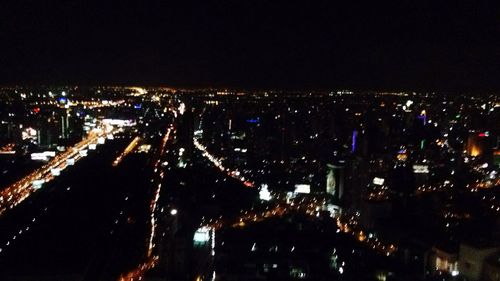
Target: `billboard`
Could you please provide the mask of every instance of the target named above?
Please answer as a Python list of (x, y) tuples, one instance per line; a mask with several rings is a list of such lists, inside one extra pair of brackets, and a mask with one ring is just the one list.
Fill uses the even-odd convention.
[(339, 165), (327, 164), (326, 186), (326, 190), (327, 194), (333, 195), (334, 201), (338, 201), (342, 198), (344, 190), (344, 167)]
[(300, 193), (309, 194), (310, 192), (310, 185), (308, 184), (296, 184), (295, 187), (295, 193)]
[(37, 153), (31, 153), (31, 159), (34, 160), (49, 161), (47, 160), (51, 157), (55, 157), (56, 154), (55, 151), (43, 151), (45, 152)]
[(385, 180), (384, 178), (374, 177), (372, 182), (373, 184), (382, 186), (384, 184)]
[(210, 234), (211, 228), (206, 226), (205, 226), (198, 228), (194, 234), (193, 241), (195, 246), (201, 246), (205, 245), (209, 242), (210, 238)]
[(429, 170), (428, 165), (419, 165), (415, 164), (414, 166), (413, 164), (413, 172), (417, 174), (425, 174), (429, 173)]

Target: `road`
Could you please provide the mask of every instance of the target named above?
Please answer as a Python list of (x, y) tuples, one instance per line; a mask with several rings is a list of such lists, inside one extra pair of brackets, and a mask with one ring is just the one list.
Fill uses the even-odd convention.
[(119, 167), (112, 167), (113, 158), (122, 151), (130, 139), (107, 141), (96, 151), (89, 152), (89, 156), (82, 159), (76, 166), (70, 167), (62, 174), (1, 218), (0, 223), (0, 264), (0, 280), (116, 280), (121, 272), (142, 260), (145, 252), (144, 242), (148, 234), (148, 216), (150, 195), (148, 170), (142, 170), (149, 160), (146, 154), (131, 154), (124, 159)]
[[(16, 182), (1, 190), (0, 195), (0, 216), (8, 210), (14, 208), (39, 189), (33, 182), (37, 181), (42, 185), (54, 179), (53, 169), (65, 169), (68, 165), (72, 165), (86, 155), (88, 148), (90, 144), (97, 144), (99, 138), (105, 137), (107, 133), (105, 128), (92, 130), (82, 141), (58, 154), (46, 164), (32, 172)], [(75, 161), (72, 163), (67, 161)]]

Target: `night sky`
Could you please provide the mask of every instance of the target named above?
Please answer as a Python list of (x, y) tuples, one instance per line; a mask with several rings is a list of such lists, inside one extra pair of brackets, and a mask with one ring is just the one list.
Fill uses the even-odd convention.
[(0, 3), (0, 83), (8, 85), (17, 84), (119, 84), (164, 85), (188, 87), (202, 87), (207, 86), (245, 88), (315, 89), (346, 88), (358, 90), (475, 91), (500, 91), (500, 10), (497, 5), (488, 6), (486, 1), (403, 1), (364, 1), (308, 1), (246, 0), (188, 2), (176, 3), (168, 1), (2, 1)]

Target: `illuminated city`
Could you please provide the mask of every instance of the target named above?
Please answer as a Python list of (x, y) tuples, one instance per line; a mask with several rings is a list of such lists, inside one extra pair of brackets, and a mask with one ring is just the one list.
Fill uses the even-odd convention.
[[(53, 89), (7, 88), (2, 89), (2, 165), (1, 221), (3, 225), (0, 260), (8, 265), (7, 276), (29, 277), (17, 275), (21, 260), (39, 263), (51, 274), (60, 274), (58, 266), (20, 249), (41, 239), (47, 251), (76, 239), (101, 260), (95, 264), (80, 263), (77, 256), (58, 263), (79, 273), (78, 265), (103, 279), (118, 280), (177, 280), (224, 280), (234, 278), (275, 278), (317, 280), (326, 276), (335, 280), (385, 280), (410, 276), (421, 278), (455, 278), (474, 275), (464, 264), (481, 262), (485, 272), (491, 255), (498, 249), (498, 219), (500, 215), (498, 117), (500, 101), (496, 96), (459, 97), (440, 94), (335, 91), (327, 92), (298, 92), (194, 90), (155, 88), (106, 87), (74, 89), (62, 87)], [(65, 230), (51, 228), (53, 224), (80, 232), (76, 237), (65, 237)], [(58, 250), (64, 255), (85, 255), (67, 246)], [(101, 221), (94, 221), (87, 213), (102, 214)], [(77, 98), (84, 91), (91, 102)], [(31, 94), (47, 98), (28, 99)], [(79, 229), (82, 222), (92, 229)], [(33, 267), (34, 277), (41, 271)], [(69, 213), (61, 217), (57, 210)], [(482, 261), (473, 255), (484, 255)], [(10, 110), (22, 106), (22, 111)]]
[(229, 3), (209, 0), (199, 4), (155, 2), (128, 4), (74, 0), (59, 4), (37, 3), (30, 7), (15, 3), (2, 5), (0, 59), (0, 281), (218, 281), (231, 280), (410, 281), (500, 281), (500, 55), (500, 32), (496, 10), (475, 1), (453, 5), (411, 3), (405, 0), (398, 4), (294, 3), (287, 1), (240, 1)]

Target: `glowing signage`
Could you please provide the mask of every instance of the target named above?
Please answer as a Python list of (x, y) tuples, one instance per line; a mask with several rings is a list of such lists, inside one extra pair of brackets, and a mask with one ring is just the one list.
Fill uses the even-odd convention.
[(354, 153), (356, 149), (356, 144), (358, 132), (355, 129), (352, 134), (351, 152), (352, 153)]
[(425, 173), (425, 174), (430, 172), (429, 171), (428, 165), (413, 165), (413, 169), (414, 173), (418, 174)]
[(326, 191), (329, 195), (330, 194), (334, 195), (336, 191), (336, 185), (335, 174), (334, 170), (332, 167), (328, 167), (327, 177), (326, 182)]
[(108, 125), (120, 127), (128, 127), (133, 126), (135, 125), (135, 121), (131, 120), (113, 119), (103, 119), (103, 124)]
[(48, 161), (48, 157), (43, 153), (32, 153), (31, 156), (31, 160), (42, 161)]
[(49, 157), (55, 157), (56, 153), (55, 151), (44, 151), (46, 152), (42, 152)]
[(246, 120), (247, 123), (258, 123), (260, 122), (260, 118), (258, 116), (257, 118), (253, 118), (249, 119)]
[(201, 246), (207, 244), (207, 243), (210, 239), (210, 234), (211, 228), (209, 227), (204, 226), (199, 228), (198, 228), (194, 234), (193, 241), (195, 245)]
[(309, 194), (310, 192), (310, 185), (308, 184), (296, 184), (295, 187), (295, 193), (300, 193)]
[(31, 159), (34, 160), (48, 161), (48, 158), (53, 157), (55, 157), (56, 153), (55, 151), (44, 151), (46, 152), (36, 153), (32, 153), (31, 155)]
[(374, 177), (373, 180), (373, 184), (378, 185), (383, 185), (385, 181), (385, 179), (384, 178)]

